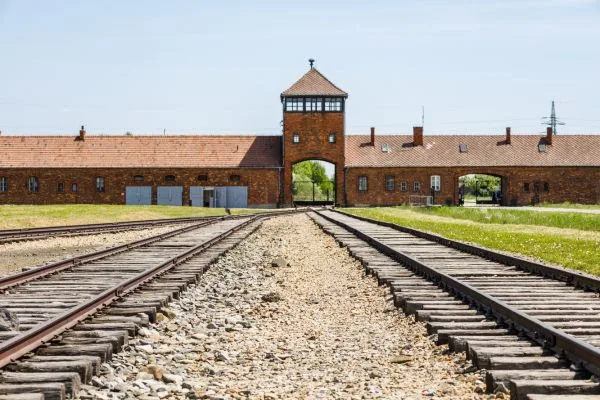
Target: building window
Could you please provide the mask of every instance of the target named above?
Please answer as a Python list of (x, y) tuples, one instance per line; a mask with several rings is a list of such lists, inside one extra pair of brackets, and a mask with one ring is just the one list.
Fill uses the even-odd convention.
[(302, 98), (286, 98), (285, 103), (286, 101), (286, 108), (285, 110), (289, 112), (300, 112), (304, 111), (304, 99)]
[(229, 177), (229, 181), (232, 182), (239, 182), (240, 180), (240, 175), (230, 175)]
[(431, 186), (429, 186), (437, 192), (440, 191), (441, 187), (441, 180), (439, 175), (435, 175), (431, 176)]
[(64, 193), (64, 183), (58, 183), (57, 188), (57, 192), (60, 193)]
[(198, 181), (208, 181), (208, 175), (204, 174), (205, 175), (199, 175), (197, 178)]
[(549, 193), (549, 184), (548, 182), (544, 182), (543, 185), (543, 191), (547, 193), (548, 191)]
[(8, 184), (7, 177), (0, 177), (0, 193), (4, 193), (8, 191)]
[(336, 142), (336, 137), (335, 133), (330, 133), (328, 136), (328, 142), (332, 144)]
[(385, 189), (390, 192), (394, 191), (395, 187), (395, 177), (393, 176), (386, 176), (385, 179)]
[(99, 192), (104, 192), (105, 190), (105, 186), (104, 177), (97, 177), (96, 180), (96, 191)]
[(37, 177), (33, 177), (33, 176), (28, 178), (27, 185), (29, 192), (39, 192), (39, 181)]
[(525, 184), (524, 182), (524, 190), (525, 192), (529, 192), (530, 190), (530, 185), (527, 181)]
[(137, 175), (133, 177), (133, 181), (136, 182), (142, 182), (144, 181), (144, 177), (139, 175)]
[(76, 193), (78, 192), (78, 187), (77, 183), (72, 183), (71, 188), (71, 192)]
[(322, 111), (322, 99), (320, 98), (306, 98), (305, 101), (305, 107), (307, 112), (318, 112)]
[(358, 179), (358, 190), (361, 191), (367, 191), (368, 185), (368, 181), (366, 176), (359, 176)]
[(414, 181), (413, 186), (414, 193), (415, 192), (420, 192), (421, 188), (421, 186), (420, 182), (416, 181)]
[(296, 131), (293, 135), (293, 142), (294, 144), (298, 144), (300, 141), (300, 137), (298, 133)]
[(540, 191), (540, 182), (534, 182), (534, 191), (535, 193), (539, 193)]
[(175, 176), (173, 175), (168, 175), (164, 177), (164, 181), (167, 182), (175, 182), (176, 180)]
[(342, 111), (342, 99), (340, 98), (325, 98), (324, 106), (324, 110), (326, 111), (333, 112)]
[(408, 191), (408, 187), (407, 182), (401, 182), (400, 187), (400, 191), (404, 192)]

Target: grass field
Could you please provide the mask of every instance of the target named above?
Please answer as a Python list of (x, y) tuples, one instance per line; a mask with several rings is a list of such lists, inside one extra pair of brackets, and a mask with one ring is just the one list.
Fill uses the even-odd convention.
[[(529, 225), (522, 222), (516, 222), (512, 224), (487, 221), (481, 222), (476, 220), (480, 217), (462, 218), (457, 218), (449, 216), (454, 211), (426, 212), (401, 207), (397, 208), (350, 208), (344, 210), (353, 214), (388, 222), (441, 235), (451, 239), (478, 244), (493, 249), (520, 254), (554, 264), (591, 273), (600, 276), (600, 234), (597, 229), (584, 230), (544, 225), (541, 220), (529, 220)], [(553, 218), (552, 212), (543, 212), (546, 218)], [(465, 212), (479, 212), (479, 210), (465, 210)], [(521, 221), (527, 221), (528, 216), (523, 216)]]
[[(184, 217), (225, 215), (225, 210), (220, 208), (179, 207), (163, 206), (134, 206), (112, 205), (48, 205), (41, 206), (19, 205), (0, 205), (0, 229), (26, 228), (65, 225), (71, 225), (128, 221), (154, 219)], [(247, 209), (233, 209), (232, 213), (237, 214), (258, 212), (265, 210)]]
[(537, 207), (554, 208), (561, 208), (582, 209), (587, 209), (600, 210), (600, 204), (581, 204), (566, 202), (562, 202), (564, 203), (544, 203), (537, 205)]
[(589, 214), (577, 212), (541, 212), (528, 210), (510, 209), (480, 208), (446, 207), (430, 207), (426, 208), (410, 208), (416, 212), (431, 215), (435, 215), (458, 219), (464, 219), (476, 222), (494, 224), (504, 224), (533, 225), (553, 227), (594, 231), (600, 231), (600, 214)]

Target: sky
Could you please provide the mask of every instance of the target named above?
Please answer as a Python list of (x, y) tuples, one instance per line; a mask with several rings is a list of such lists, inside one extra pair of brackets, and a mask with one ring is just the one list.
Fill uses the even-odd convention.
[(75, 135), (83, 123), (90, 134), (239, 134), (280, 135), (282, 112), (279, 94), (309, 70), (308, 58), (316, 58), (315, 66), (334, 83), (349, 93), (346, 108), (346, 134), (367, 134), (373, 125), (379, 134), (408, 133), (421, 121), (422, 105), (425, 110), (425, 134), (503, 134), (505, 126), (511, 126), (514, 134), (544, 132), (540, 117), (549, 116), (551, 100), (555, 99), (558, 117), (567, 124), (558, 133), (600, 133), (600, 0), (431, 0), (257, 1), (163, 1), (143, 0), (64, 1), (0, 0), (0, 129), (4, 135)]

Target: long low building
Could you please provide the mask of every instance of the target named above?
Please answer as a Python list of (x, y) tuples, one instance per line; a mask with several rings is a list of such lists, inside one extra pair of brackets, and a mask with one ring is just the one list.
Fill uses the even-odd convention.
[(294, 188), (292, 169), (295, 164), (307, 160), (327, 161), (334, 165), (335, 205), (399, 205), (422, 199), (437, 204), (457, 204), (459, 197), (459, 177), (471, 174), (486, 174), (501, 177), (502, 203), (506, 205), (520, 205), (544, 202), (600, 203), (600, 135), (556, 135), (549, 129), (545, 135), (511, 134), (510, 127), (502, 135), (426, 135), (421, 127), (415, 127), (410, 135), (376, 135), (374, 127), (368, 135), (347, 135), (345, 131), (345, 104), (348, 95), (312, 67), (309, 71), (281, 95), (283, 110), (283, 134), (279, 136), (222, 136), (210, 135), (178, 136), (101, 136), (87, 134), (83, 127), (77, 136), (0, 136), (0, 204), (45, 204), (68, 203), (188, 205), (206, 207), (243, 207), (272, 208), (292, 205)]

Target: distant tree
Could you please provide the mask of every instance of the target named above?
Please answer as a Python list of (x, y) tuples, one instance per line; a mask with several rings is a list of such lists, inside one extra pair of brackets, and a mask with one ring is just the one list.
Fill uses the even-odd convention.
[(465, 194), (471, 194), (481, 196), (485, 196), (495, 190), (499, 190), (501, 187), (501, 178), (495, 176), (478, 174), (472, 174), (470, 175), (466, 175), (459, 178), (459, 183), (465, 187)]
[[(329, 178), (326, 173), (325, 167), (319, 162), (311, 160), (307, 160), (296, 164), (293, 167), (293, 178), (295, 182), (310, 182), (316, 184), (316, 189), (318, 188), (319, 193), (315, 193), (315, 198), (319, 198), (329, 192), (331, 198), (333, 195), (334, 188), (332, 182), (334, 178)], [(312, 185), (308, 185), (299, 183), (297, 186), (299, 191), (303, 191), (308, 189), (300, 189), (306, 186), (311, 188), (311, 197), (312, 195)], [(298, 195), (302, 193), (294, 193)]]

